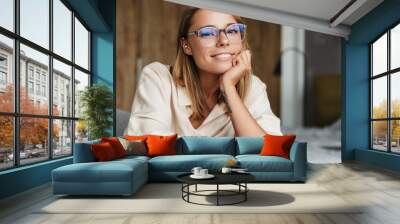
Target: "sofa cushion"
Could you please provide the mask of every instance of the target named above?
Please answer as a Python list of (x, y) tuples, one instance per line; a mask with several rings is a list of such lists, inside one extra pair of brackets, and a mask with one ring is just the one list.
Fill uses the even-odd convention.
[(229, 159), (236, 159), (230, 155), (223, 155), (207, 154), (205, 155), (184, 155), (164, 156), (154, 157), (149, 160), (149, 170), (153, 172), (156, 171), (160, 171), (167, 172), (171, 171), (178, 172), (190, 172), (193, 167), (202, 167), (208, 169), (212, 172), (218, 171), (226, 164)]
[(171, 155), (175, 155), (176, 153), (176, 146), (177, 134), (173, 134), (173, 135), (164, 136), (160, 135), (148, 135), (146, 142), (148, 150), (148, 154), (147, 155), (152, 157), (156, 156)]
[(121, 158), (126, 156), (127, 154), (123, 146), (117, 137), (102, 137), (101, 140), (103, 142), (108, 142), (112, 147), (114, 151), (117, 158)]
[(96, 161), (100, 161), (101, 162), (113, 160), (118, 158), (114, 149), (113, 150), (113, 146), (108, 142), (104, 142), (97, 144), (93, 144), (91, 145), (91, 149), (96, 159)]
[(151, 158), (150, 157), (144, 156), (132, 155), (130, 155), (123, 158), (121, 158), (111, 161), (114, 162), (121, 162), (132, 163), (136, 163), (135, 161), (149, 162), (147, 161)]
[(129, 140), (137, 140), (146, 141), (146, 140), (148, 136), (149, 135), (124, 135), (123, 138)]
[(264, 142), (264, 140), (262, 136), (258, 137), (237, 137), (235, 138), (236, 142), (236, 155), (253, 154), (259, 154), (263, 146)]
[(144, 166), (147, 166), (148, 157), (142, 156), (131, 156), (111, 161), (103, 162), (99, 162), (81, 163), (71, 164), (57, 168), (53, 170), (53, 181), (84, 182), (91, 182), (124, 181), (130, 181), (131, 176), (133, 172), (142, 172)]
[(96, 161), (96, 159), (92, 151), (91, 150), (91, 145), (94, 144), (98, 144), (102, 141), (99, 139), (90, 141), (82, 142), (76, 142), (74, 146), (73, 161), (75, 163), (94, 162)]
[(247, 168), (249, 172), (292, 172), (293, 170), (293, 163), (289, 160), (282, 157), (272, 156), (249, 155), (239, 155), (235, 157), (238, 161), (241, 168)]
[(208, 154), (216, 154), (235, 155), (235, 142), (233, 137), (217, 137), (195, 136), (184, 136), (179, 138), (177, 142), (177, 154), (191, 155)]
[(263, 147), (261, 150), (260, 155), (265, 156), (279, 156), (288, 159), (290, 159), (290, 149), (294, 141), (295, 141), (296, 135), (275, 136), (273, 135), (265, 134)]
[(146, 144), (144, 141), (140, 140), (129, 140), (119, 137), (118, 138), (119, 140), (123, 146), (127, 156), (130, 155), (136, 155), (145, 156), (147, 155), (147, 151)]

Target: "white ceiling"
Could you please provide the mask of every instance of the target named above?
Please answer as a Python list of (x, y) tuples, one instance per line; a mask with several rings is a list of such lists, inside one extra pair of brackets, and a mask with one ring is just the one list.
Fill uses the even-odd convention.
[[(351, 31), (351, 25), (378, 5), (384, 0), (165, 0), (170, 2), (224, 12), (245, 17), (278, 24), (290, 26), (347, 38)], [(346, 8), (345, 11), (341, 9)]]
[(306, 16), (314, 18), (321, 19), (328, 21), (338, 12), (352, 0), (246, 0), (226, 0), (224, 1), (231, 2), (241, 3), (249, 5), (281, 11), (299, 15)]

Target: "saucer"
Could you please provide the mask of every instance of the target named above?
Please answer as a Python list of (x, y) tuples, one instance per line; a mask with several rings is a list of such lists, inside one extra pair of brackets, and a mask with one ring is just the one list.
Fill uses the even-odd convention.
[(239, 173), (246, 174), (250, 173), (246, 170), (233, 170), (232, 172)]
[(210, 179), (215, 177), (215, 176), (211, 174), (203, 175), (197, 175), (191, 174), (190, 177), (194, 179)]

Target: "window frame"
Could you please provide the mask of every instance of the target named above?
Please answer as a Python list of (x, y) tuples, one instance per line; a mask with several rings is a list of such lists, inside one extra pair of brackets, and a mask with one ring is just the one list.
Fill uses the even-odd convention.
[[(370, 42), (368, 43), (369, 51), (369, 76), (368, 80), (369, 84), (369, 149), (375, 151), (384, 152), (394, 154), (400, 154), (400, 152), (392, 152), (391, 126), (391, 122), (399, 120), (400, 122), (400, 117), (392, 117), (391, 104), (391, 89), (392, 91), (391, 81), (392, 75), (394, 75), (400, 71), (400, 67), (391, 69), (391, 32), (393, 28), (400, 25), (400, 20), (394, 23)], [(386, 77), (387, 96), (387, 103), (386, 108), (387, 112), (386, 114), (386, 118), (373, 118), (373, 82), (374, 80), (382, 77)], [(382, 73), (374, 75), (373, 72), (373, 44), (378, 40), (385, 35), (387, 33), (387, 64), (386, 71)], [(386, 143), (386, 151), (374, 148), (373, 139), (373, 125), (372, 125), (374, 121), (386, 121), (386, 136), (387, 134)]]
[[(74, 105), (75, 101), (75, 90), (74, 86), (75, 78), (75, 68), (89, 76), (88, 86), (91, 86), (93, 81), (91, 54), (92, 45), (91, 41), (92, 35), (92, 31), (80, 16), (72, 8), (65, 0), (58, 0), (67, 8), (71, 11), (71, 16), (70, 20), (71, 24), (71, 59), (67, 59), (53, 51), (53, 25), (54, 21), (53, 14), (53, 0), (48, 0), (49, 6), (49, 45), (48, 49), (27, 39), (20, 35), (20, 0), (13, 0), (14, 17), (13, 18), (14, 32), (0, 26), (0, 35), (13, 39), (13, 60), (12, 69), (14, 81), (14, 108), (13, 112), (6, 112), (0, 111), (0, 116), (9, 117), (13, 118), (13, 152), (14, 156), (13, 166), (0, 168), (0, 172), (17, 168), (73, 156), (75, 139), (75, 126), (80, 117), (75, 117), (75, 108), (72, 106), (70, 116), (59, 116), (53, 115), (53, 58), (71, 67), (71, 84), (72, 100), (71, 104)], [(48, 56), (49, 60), (48, 65), (48, 77), (46, 88), (48, 99), (48, 113), (45, 115), (21, 113), (20, 108), (20, 43)], [(47, 119), (48, 125), (47, 147), (48, 153), (47, 158), (36, 162), (21, 164), (20, 157), (20, 119), (25, 117), (30, 118), (43, 118)], [(53, 154), (54, 149), (53, 144), (53, 122), (58, 120), (71, 121), (71, 153), (67, 155), (55, 156)], [(81, 23), (88, 32), (88, 70), (75, 63), (75, 18)], [(33, 81), (35, 87), (36, 79), (36, 68), (33, 71)], [(29, 72), (26, 75), (26, 81), (30, 80)], [(39, 83), (41, 83), (41, 73), (39, 73)]]

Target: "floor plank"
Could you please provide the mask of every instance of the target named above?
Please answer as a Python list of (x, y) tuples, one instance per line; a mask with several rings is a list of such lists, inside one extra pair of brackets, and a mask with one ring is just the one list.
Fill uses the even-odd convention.
[(60, 224), (69, 223), (90, 224), (94, 223), (121, 224), (139, 223), (144, 224), (208, 224), (218, 224), (222, 223), (237, 224), (286, 223), (291, 224), (304, 223), (308, 224), (319, 223), (333, 224), (337, 223), (362, 224), (366, 223), (395, 224), (400, 223), (400, 174), (354, 162), (347, 162), (343, 164), (309, 164), (308, 182), (320, 185), (339, 196), (344, 200), (352, 203), (356, 202), (364, 205), (362, 213), (356, 214), (149, 214), (41, 214), (33, 213), (36, 209), (55, 200), (49, 184), (41, 186), (24, 193), (0, 201), (0, 223), (31, 224)]

